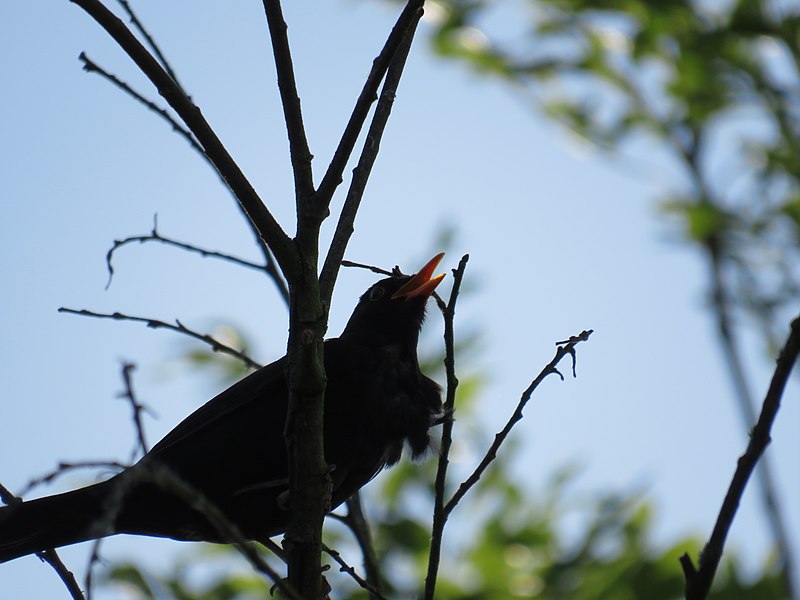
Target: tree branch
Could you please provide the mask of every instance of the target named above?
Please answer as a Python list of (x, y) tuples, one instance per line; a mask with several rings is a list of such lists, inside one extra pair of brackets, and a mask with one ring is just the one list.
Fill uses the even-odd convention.
[(547, 376), (557, 374), (563, 381), (563, 376), (557, 368), (558, 363), (568, 354), (572, 359), (573, 376), (574, 376), (576, 358), (575, 347), (578, 343), (587, 341), (594, 330), (584, 330), (579, 334), (568, 339), (557, 343), (559, 346), (554, 357), (542, 370), (523, 393), (514, 412), (502, 430), (496, 434), (493, 442), (480, 463), (469, 477), (464, 481), (446, 504), (444, 508), (445, 515), (449, 515), (466, 494), (478, 481), (487, 468), (496, 457), (497, 452), (515, 424), (522, 419), (524, 409), (532, 394)]
[(379, 267), (362, 263), (355, 262), (347, 260), (341, 260), (341, 266), (345, 267), (366, 269), (374, 273), (387, 276), (391, 276), (393, 273)]
[(323, 596), (323, 579), (321, 575), (322, 529), (325, 514), (329, 511), (332, 486), (329, 468), (325, 460), (323, 438), (325, 376), (322, 344), (327, 327), (327, 319), (320, 300), (318, 272), (320, 226), (327, 215), (327, 207), (321, 207), (316, 198), (311, 165), (312, 156), (308, 147), (295, 80), (285, 23), (279, 0), (263, 0), (264, 7), (273, 49), (279, 88), (289, 140), (292, 169), (295, 183), (296, 233), (293, 242), (297, 266), (289, 273), (284, 269), (290, 292), (290, 314), (287, 369), (289, 388), (289, 402), (284, 430), (287, 451), (290, 506), (290, 520), (283, 542), (288, 558), (288, 579), (300, 595), (309, 600), (320, 600)]
[(174, 71), (152, 36), (135, 14), (127, 0), (117, 0), (127, 14), (131, 22), (139, 31), (147, 42), (158, 60), (168, 74), (180, 89), (188, 96), (188, 94), (178, 80), (176, 73)]
[(118, 312), (110, 313), (100, 313), (82, 309), (78, 310), (64, 307), (60, 307), (58, 312), (103, 319), (110, 319), (124, 321), (129, 321), (145, 323), (147, 327), (155, 329), (164, 328), (183, 334), (208, 344), (214, 351), (224, 353), (239, 359), (253, 369), (257, 369), (263, 366), (244, 353), (220, 342), (209, 335), (199, 333), (186, 327), (177, 318), (174, 325), (160, 320), (123, 314)]
[(288, 28), (283, 16), (280, 0), (263, 0), (276, 68), (277, 79), (289, 141), (291, 162), (294, 179), (298, 215), (300, 214), (302, 201), (312, 201), (315, 195), (312, 166), (311, 162), (313, 158), (309, 148), (302, 116), (301, 104), (297, 89), (287, 33)]
[(455, 409), (455, 400), (458, 381), (455, 371), (454, 321), (456, 304), (469, 255), (465, 253), (457, 268), (453, 270), (454, 284), (447, 304), (442, 311), (444, 317), (445, 365), (447, 382), (446, 397), (443, 407), (443, 413), (448, 416), (443, 423), (438, 465), (434, 489), (435, 493), (431, 540), (424, 594), (425, 600), (434, 600), (444, 529), (448, 515), (445, 511), (445, 488), (450, 449), (452, 444), (453, 417)]
[[(106, 263), (109, 276), (106, 289), (110, 286), (114, 273), (112, 262), (114, 253), (119, 249), (131, 243), (140, 243), (157, 242), (207, 257), (217, 258), (244, 267), (269, 273), (269, 265), (260, 264), (221, 252), (210, 250), (162, 236), (157, 230), (157, 222), (154, 218), (154, 225), (150, 234), (130, 237), (114, 241), (106, 256)], [(282, 278), (279, 282), (285, 287)], [(288, 290), (285, 300), (288, 302)]]
[(710, 538), (700, 555), (699, 568), (696, 568), (688, 554), (684, 554), (680, 559), (686, 582), (686, 600), (703, 600), (707, 597), (722, 555), (726, 538), (734, 518), (748, 481), (765, 449), (771, 441), (770, 432), (780, 406), (780, 402), (787, 381), (800, 353), (800, 316), (791, 323), (789, 337), (777, 361), (776, 367), (757, 422), (751, 431), (750, 438), (746, 451), (738, 460), (736, 469)]

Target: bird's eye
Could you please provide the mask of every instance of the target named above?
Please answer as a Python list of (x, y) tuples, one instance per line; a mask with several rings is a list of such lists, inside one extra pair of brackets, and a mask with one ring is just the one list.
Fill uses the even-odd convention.
[(369, 297), (369, 301), (376, 301), (383, 297), (385, 293), (384, 287), (376, 286), (370, 290)]

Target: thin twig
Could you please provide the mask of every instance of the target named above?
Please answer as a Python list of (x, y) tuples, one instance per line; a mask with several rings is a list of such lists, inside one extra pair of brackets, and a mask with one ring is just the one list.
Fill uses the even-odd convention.
[(585, 330), (579, 334), (571, 337), (565, 342), (559, 342), (559, 346), (554, 357), (542, 370), (523, 393), (514, 412), (502, 430), (496, 434), (493, 442), (481, 461), (473, 472), (459, 487), (444, 507), (445, 514), (449, 515), (466, 494), (479, 480), (487, 468), (496, 457), (497, 451), (508, 436), (515, 424), (522, 419), (524, 409), (532, 394), (545, 378), (553, 374), (558, 375), (563, 381), (563, 375), (557, 370), (557, 365), (567, 354), (572, 358), (574, 370), (575, 362), (575, 347), (579, 342), (587, 341), (594, 330)]
[[(74, 575), (66, 566), (63, 562), (55, 549), (49, 549), (44, 551), (35, 553), (37, 557), (46, 562), (52, 567), (64, 584), (73, 600), (86, 600)], [(7, 505), (14, 505), (22, 502), (22, 499), (11, 492), (0, 483), (0, 500)]]
[(153, 37), (144, 26), (132, 9), (126, 0), (118, 0), (118, 2), (129, 16), (131, 22), (140, 32), (145, 39), (160, 63), (178, 87), (188, 96), (189, 96), (185, 89), (180, 83), (173, 69)]
[(379, 589), (359, 575), (354, 568), (343, 560), (340, 553), (324, 544), (322, 546), (324, 551), (340, 565), (340, 572), (347, 573), (361, 588), (369, 592), (371, 598), (379, 600), (387, 600), (382, 594)]
[(365, 269), (378, 274), (389, 276), (393, 275), (393, 271), (388, 271), (382, 268), (375, 266), (351, 261), (347, 260), (341, 260), (341, 266), (345, 267)]
[(286, 25), (279, 0), (263, 0), (276, 68), (277, 79), (289, 141), (291, 162), (294, 179), (298, 219), (302, 213), (301, 204), (314, 200), (315, 194), (311, 161), (313, 157), (310, 151), (303, 122), (301, 106), (295, 79)]
[(206, 257), (215, 258), (248, 268), (264, 272), (268, 270), (268, 265), (257, 263), (224, 253), (204, 248), (162, 236), (157, 229), (157, 215), (154, 219), (154, 225), (150, 234), (130, 237), (114, 241), (106, 256), (106, 262), (109, 275), (106, 290), (110, 286), (114, 272), (112, 261), (114, 253), (119, 249), (129, 244), (155, 242), (174, 247)]
[(63, 562), (55, 549), (49, 549), (36, 554), (39, 558), (51, 565), (68, 590), (71, 597), (75, 600), (84, 600), (84, 595), (74, 575), (66, 566)]
[[(435, 491), (432, 531), (424, 594), (425, 600), (433, 600), (438, 574), (444, 530), (448, 515), (445, 511), (445, 488), (450, 449), (452, 444), (452, 433), (454, 422), (455, 401), (458, 382), (455, 370), (454, 322), (456, 305), (469, 255), (465, 254), (461, 259), (457, 268), (453, 270), (453, 285), (447, 305), (443, 307), (444, 327), (446, 383), (446, 396), (442, 412), (449, 417), (443, 421), (438, 465), (434, 489)], [(443, 304), (439, 304), (441, 310)]]
[(680, 560), (686, 582), (686, 600), (706, 600), (722, 555), (726, 538), (745, 490), (747, 483), (759, 460), (771, 440), (770, 432), (778, 411), (786, 383), (800, 354), (800, 316), (791, 323), (789, 337), (780, 355), (757, 422), (751, 432), (747, 449), (737, 462), (737, 467), (729, 487), (712, 533), (708, 542), (701, 553), (697, 569), (688, 554), (681, 555)]
[[(132, 383), (132, 372), (136, 367), (134, 363), (124, 362), (121, 367), (121, 371), (125, 390), (119, 394), (119, 397), (127, 399), (132, 409), (132, 417), (137, 437), (138, 446), (143, 457), (148, 451), (148, 447), (145, 438), (141, 415), (143, 411), (148, 410), (146, 406), (138, 402), (134, 393)], [(132, 461), (136, 455), (136, 449), (135, 448), (132, 454)]]
[(257, 369), (263, 366), (243, 352), (226, 345), (209, 335), (197, 332), (186, 327), (178, 320), (173, 324), (150, 318), (133, 316), (117, 312), (111, 313), (100, 313), (83, 309), (78, 310), (62, 307), (57, 311), (65, 313), (96, 318), (145, 323), (149, 327), (155, 329), (163, 328), (174, 331), (201, 341), (209, 345), (213, 351), (227, 354), (240, 360), (253, 369)]
[[(341, 263), (348, 243), (353, 232), (356, 215), (380, 147), (380, 143), (393, 106), (396, 93), (411, 46), (418, 22), (422, 14), (421, 8), (412, 12), (410, 8), (416, 2), (409, 2), (388, 40), (384, 50), (375, 62), (376, 66), (389, 51), (391, 41), (395, 47), (377, 107), (368, 131), (358, 163), (353, 172), (352, 178), (320, 276), (320, 293), (323, 303), (329, 307)], [(325, 179), (320, 187), (320, 194), (325, 194)], [(357, 109), (366, 92), (366, 87), (357, 104)], [(348, 125), (348, 129), (353, 123), (356, 110)], [(350, 146), (346, 151), (348, 158), (352, 148)], [(399, 41), (393, 40), (395, 35), (399, 36)], [(406, 32), (402, 36), (395, 31)], [(343, 142), (349, 134), (346, 130)], [(363, 120), (358, 123), (359, 131)], [(341, 180), (341, 172), (337, 177)], [(399, 28), (404, 23), (404, 29)]]

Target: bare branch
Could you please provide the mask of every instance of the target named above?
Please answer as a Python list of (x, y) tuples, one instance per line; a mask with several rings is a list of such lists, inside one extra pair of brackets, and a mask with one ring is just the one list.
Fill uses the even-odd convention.
[(786, 383), (800, 354), (800, 316), (791, 323), (789, 337), (780, 355), (757, 422), (750, 433), (750, 438), (746, 451), (737, 462), (737, 467), (726, 495), (711, 536), (700, 555), (699, 568), (696, 568), (688, 554), (684, 554), (680, 559), (686, 582), (686, 600), (706, 600), (723, 553), (725, 541), (749, 479), (771, 439), (770, 432), (778, 411)]
[(189, 130), (184, 127), (171, 115), (164, 109), (160, 107), (140, 93), (135, 90), (129, 85), (101, 67), (89, 58), (85, 52), (80, 52), (79, 59), (83, 64), (83, 70), (88, 73), (96, 73), (145, 106), (147, 109), (156, 114), (170, 125), (174, 131), (186, 139), (189, 144), (207, 160), (202, 148)]
[[(435, 483), (435, 493), (432, 531), (427, 573), (426, 575), (424, 596), (425, 600), (433, 600), (438, 573), (444, 529), (448, 516), (445, 510), (445, 488), (450, 449), (452, 444), (453, 417), (458, 380), (455, 373), (455, 354), (454, 329), (455, 309), (469, 255), (465, 254), (460, 261), (458, 267), (453, 270), (454, 281), (449, 300), (443, 309), (444, 325), (446, 384), (446, 396), (442, 412), (449, 417), (443, 421), (438, 465)], [(442, 310), (441, 299), (437, 302)]]
[(559, 362), (567, 355), (574, 357), (574, 348), (579, 342), (587, 341), (594, 330), (584, 330), (580, 334), (571, 337), (565, 342), (559, 342), (559, 346), (554, 357), (542, 370), (523, 393), (514, 412), (502, 430), (496, 434), (493, 442), (480, 463), (469, 477), (462, 483), (443, 509), (448, 516), (466, 494), (478, 481), (487, 468), (496, 457), (498, 450), (509, 434), (516, 423), (522, 419), (524, 409), (532, 394), (545, 378), (550, 375), (557, 374), (563, 378), (556, 368)]
[(48, 549), (43, 552), (37, 553), (38, 557), (48, 563), (56, 572), (68, 590), (71, 597), (75, 600), (84, 600), (84, 595), (74, 575), (66, 566), (63, 562), (55, 549)]
[(391, 271), (388, 271), (379, 267), (351, 261), (347, 260), (341, 260), (341, 266), (345, 267), (365, 269), (378, 274), (389, 276), (393, 274)]
[(315, 194), (311, 161), (313, 157), (309, 149), (302, 117), (301, 106), (294, 75), (290, 48), (287, 35), (287, 29), (279, 0), (263, 0), (268, 25), (276, 68), (277, 79), (289, 141), (292, 167), (294, 178), (298, 218), (302, 213), (301, 204), (314, 200)]
[[(422, 10), (411, 11), (410, 7), (416, 2), (409, 2), (388, 40), (384, 50), (374, 63), (378, 65), (390, 47), (396, 44), (378, 104), (367, 134), (363, 149), (351, 181), (323, 267), (320, 277), (320, 293), (324, 305), (329, 306), (340, 266), (349, 240), (353, 232), (356, 215), (380, 147), (380, 143), (393, 105), (399, 83)], [(354, 119), (368, 87), (366, 85), (347, 128), (353, 127)], [(332, 194), (335, 188), (331, 187), (329, 191), (324, 190), (325, 179), (320, 187), (320, 195)], [(345, 163), (352, 149), (351, 145), (346, 151)], [(356, 124), (359, 131), (363, 123), (363, 119)], [(343, 143), (349, 134), (347, 129), (343, 138)], [(334, 156), (331, 168), (338, 157)], [(341, 172), (336, 183), (341, 180)], [(336, 153), (341, 151), (342, 143)], [(404, 24), (404, 28), (400, 29), (400, 24)], [(328, 197), (326, 203), (331, 202)], [(353, 134), (357, 137), (358, 131)]]
[(311, 161), (293, 69), (286, 25), (279, 0), (263, 0), (276, 68), (278, 84), (289, 141), (290, 155), (295, 188), (296, 230), (292, 245), (296, 261), (290, 272), (280, 260), (290, 288), (290, 323), (287, 353), (288, 363), (289, 400), (284, 432), (288, 461), (289, 492), (292, 498), (289, 523), (283, 542), (288, 558), (288, 579), (301, 595), (311, 600), (323, 598), (323, 581), (320, 571), (321, 559), (322, 525), (329, 506), (332, 486), (330, 470), (325, 461), (322, 439), (325, 378), (322, 342), (327, 326), (326, 313), (320, 301), (318, 274), (320, 225), (327, 216), (327, 207), (321, 208), (316, 196)]
[(57, 311), (65, 313), (96, 318), (145, 323), (149, 327), (155, 329), (169, 329), (201, 341), (209, 345), (213, 351), (228, 354), (240, 360), (253, 369), (257, 369), (263, 366), (244, 353), (220, 342), (209, 335), (199, 333), (186, 327), (178, 320), (173, 324), (150, 318), (133, 316), (117, 312), (111, 313), (100, 313), (82, 309), (78, 310), (62, 307)]
[(203, 248), (162, 236), (157, 229), (157, 217), (154, 217), (154, 225), (150, 234), (130, 237), (119, 240), (114, 240), (112, 248), (107, 252), (106, 261), (109, 277), (106, 288), (110, 286), (114, 272), (112, 261), (114, 253), (119, 249), (129, 244), (138, 243), (156, 242), (171, 246), (207, 257), (215, 258), (248, 268), (269, 273), (269, 265), (256, 263), (228, 254)]
[[(85, 600), (83, 593), (78, 584), (73, 573), (69, 570), (60, 558), (55, 549), (49, 549), (42, 552), (35, 553), (39, 558), (47, 563), (52, 567), (64, 584), (73, 600)], [(0, 499), (7, 505), (16, 504), (22, 502), (22, 499), (13, 494), (0, 483)]]

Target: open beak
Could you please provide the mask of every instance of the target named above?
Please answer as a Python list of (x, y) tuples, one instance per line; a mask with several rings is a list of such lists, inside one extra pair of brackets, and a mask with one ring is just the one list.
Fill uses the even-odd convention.
[(403, 298), (407, 300), (418, 297), (428, 298), (443, 279), (446, 274), (440, 274), (434, 277), (432, 277), (434, 271), (444, 256), (443, 252), (433, 257), (423, 268), (390, 297), (393, 299)]

